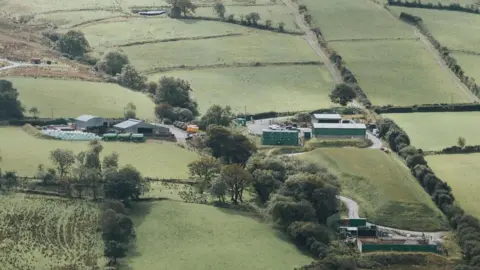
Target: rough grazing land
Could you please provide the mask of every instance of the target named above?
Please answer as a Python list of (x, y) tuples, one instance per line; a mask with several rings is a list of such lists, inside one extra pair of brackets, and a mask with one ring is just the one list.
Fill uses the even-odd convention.
[(478, 205), (480, 198), (478, 191), (480, 188), (480, 184), (478, 180), (478, 172), (480, 169), (480, 154), (476, 153), (474, 154), (442, 155), (432, 156), (427, 156), (427, 161), (429, 165), (435, 172), (437, 176), (448, 183), (452, 188), (456, 200), (466, 212), (480, 218), (480, 209)]
[(163, 269), (180, 270), (268, 269), (289, 270), (311, 262), (311, 258), (303, 254), (292, 244), (283, 239), (281, 234), (275, 231), (268, 225), (253, 219), (249, 214), (236, 212), (205, 205), (189, 204), (171, 201), (160, 201), (158, 202), (137, 204), (134, 213), (139, 213), (132, 217), (136, 228), (137, 238), (137, 248), (128, 258), (129, 265), (134, 269), (155, 270), (161, 265)]
[[(139, 42), (147, 42), (177, 38), (186, 38), (212, 36), (236, 33), (244, 33), (253, 30), (242, 26), (211, 21), (171, 19), (167, 17), (159, 17), (141, 18), (135, 17), (135, 18), (119, 20), (105, 21), (98, 23), (82, 26), (78, 29), (84, 32), (91, 46), (100, 51), (113, 46), (119, 46)], [(182, 53), (177, 52), (177, 55)]]
[(393, 11), (397, 13), (404, 12), (421, 17), (424, 23), (439, 42), (450, 49), (474, 51), (480, 53), (480, 35), (477, 34), (480, 29), (480, 15), (476, 14), (471, 14), (463, 12), (459, 12), (435, 10), (397, 7), (392, 7)]
[(307, 110), (331, 106), (328, 95), (334, 85), (328, 72), (324, 66), (269, 66), (269, 67), (209, 69), (190, 71), (177, 71), (152, 75), (151, 80), (157, 81), (162, 76), (173, 76), (188, 80), (194, 89), (192, 94), (199, 103), (201, 111), (206, 111), (208, 107), (214, 104), (230, 105), (234, 111), (243, 112), (246, 106), (248, 112), (252, 113), (268, 111)]
[(128, 56), (134, 66), (143, 71), (158, 67), (203, 65), (266, 62), (313, 61), (317, 60), (318, 58), (307, 42), (300, 36), (295, 36), (266, 32), (255, 31), (250, 34), (240, 36), (201, 40), (187, 40), (172, 42), (150, 44), (128, 47), (124, 47), (123, 50)]
[(95, 20), (105, 19), (115, 17), (122, 16), (126, 15), (119, 12), (116, 12), (101, 10), (92, 11), (65, 12), (61, 13), (41, 14), (35, 15), (35, 16), (31, 23), (39, 24), (44, 23), (48, 23), (53, 24), (57, 26), (61, 29), (67, 29), (77, 24), (84, 23)]
[(402, 229), (431, 231), (444, 229), (447, 223), (445, 218), (407, 169), (394, 155), (389, 155), (376, 149), (336, 148), (326, 148), (315, 150), (299, 157), (320, 163), (338, 174), (342, 189), (341, 193), (355, 200), (359, 203), (361, 215), (365, 216), (373, 222), (378, 224)]
[(378, 105), (394, 104), (399, 105), (409, 105), (427, 103), (444, 103), (467, 102), (471, 99), (466, 93), (457, 87), (448, 73), (443, 70), (432, 55), (420, 41), (410, 40), (398, 40), (394, 41), (387, 41), (337, 42), (331, 43), (334, 48), (338, 50), (356, 76), (360, 84), (373, 104)]
[(18, 194), (0, 196), (0, 234), (1, 238), (0, 247), (0, 269), (6, 270), (63, 269), (96, 269), (104, 266), (106, 262), (103, 256), (103, 242), (100, 234), (97, 230), (98, 226), (99, 210), (95, 204), (79, 200), (67, 200), (42, 196), (37, 196)]
[(123, 117), (124, 108), (129, 102), (133, 102), (137, 108), (137, 117), (151, 120), (154, 116), (154, 104), (147, 96), (141, 93), (132, 91), (115, 84), (88, 82), (73, 80), (61, 80), (42, 78), (9, 77), (11, 78), (4, 78), (13, 82), (14, 87), (18, 89), (22, 104), (28, 108), (35, 106), (41, 111), (39, 116), (46, 117), (51, 117), (53, 112), (54, 117), (77, 117), (83, 114), (88, 114), (97, 115), (105, 117)]
[(356, 39), (379, 38), (413, 38), (413, 31), (405, 24), (394, 18), (385, 10), (381, 6), (377, 5), (370, 0), (300, 0), (300, 3), (306, 5), (312, 15), (315, 25), (320, 29), (327, 40), (336, 39)]
[(440, 150), (446, 147), (456, 145), (458, 137), (461, 136), (465, 138), (467, 145), (476, 145), (480, 144), (480, 127), (476, 125), (480, 116), (480, 112), (449, 112), (445, 113), (419, 113), (397, 114), (386, 114), (382, 116), (393, 119), (396, 123), (406, 131), (410, 138), (412, 143), (416, 147), (426, 150)]
[[(107, 155), (115, 151), (120, 155), (120, 165), (130, 164), (134, 166), (145, 176), (164, 178), (180, 178), (184, 179), (188, 177), (187, 164), (192, 161), (198, 158), (197, 154), (177, 146), (173, 143), (167, 142), (148, 142), (140, 144), (121, 142), (103, 142), (104, 149), (101, 155)], [(16, 170), (20, 176), (31, 176), (35, 174), (38, 164), (44, 164), (48, 167), (53, 166), (49, 158), (50, 151), (57, 148), (66, 149), (71, 149), (75, 154), (88, 148), (87, 142), (75, 142), (52, 140), (38, 139), (26, 133), (21, 128), (0, 128), (0, 149), (3, 159), (1, 165), (3, 170)]]

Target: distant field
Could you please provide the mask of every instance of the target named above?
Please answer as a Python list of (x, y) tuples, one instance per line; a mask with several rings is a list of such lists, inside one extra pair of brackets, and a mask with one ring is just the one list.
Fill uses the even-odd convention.
[(328, 95), (333, 88), (334, 84), (326, 68), (322, 66), (270, 66), (266, 67), (230, 68), (187, 71), (177, 71), (151, 75), (151, 80), (158, 81), (161, 76), (172, 76), (184, 79), (190, 82), (194, 90), (192, 94), (199, 103), (201, 111), (205, 112), (212, 104), (230, 105), (235, 112), (243, 112), (246, 106), (248, 112), (252, 113), (268, 111), (306, 110), (322, 108), (331, 105)]
[[(113, 152), (117, 152), (120, 157), (120, 165), (130, 164), (134, 166), (145, 176), (164, 178), (188, 178), (188, 173), (187, 164), (192, 161), (198, 158), (197, 154), (191, 151), (181, 148), (170, 142), (149, 142), (140, 144), (123, 142), (105, 142), (101, 144), (105, 147), (101, 155), (107, 155)], [(53, 166), (49, 158), (50, 151), (57, 148), (66, 149), (71, 149), (74, 153), (78, 153), (87, 149), (87, 142), (75, 142), (52, 140), (38, 139), (26, 133), (20, 128), (0, 128), (0, 151), (3, 159), (0, 165), (3, 170), (12, 170), (17, 171), (20, 176), (31, 176), (35, 174), (39, 164), (43, 164), (48, 167)]]
[(444, 155), (427, 156), (426, 158), (429, 165), (431, 167), (438, 177), (447, 182), (452, 188), (456, 200), (464, 210), (480, 219), (480, 209), (477, 204), (480, 200), (480, 194), (477, 192), (480, 188), (480, 183), (478, 180), (478, 172), (480, 169), (480, 154), (476, 153), (474, 154), (466, 154)]
[(440, 150), (446, 147), (456, 145), (458, 137), (461, 136), (465, 138), (468, 145), (476, 145), (480, 144), (480, 128), (473, 123), (477, 123), (480, 116), (480, 112), (447, 112), (445, 113), (417, 113), (395, 114), (385, 114), (381, 116), (393, 119), (398, 125), (406, 131), (410, 138), (413, 146), (427, 150)]
[(41, 14), (35, 15), (34, 20), (30, 22), (34, 24), (48, 23), (52, 23), (57, 26), (61, 29), (67, 29), (77, 24), (82, 23), (88, 22), (93, 20), (104, 19), (121, 16), (125, 16), (126, 15), (119, 12), (115, 12), (100, 10), (95, 11), (87, 11), (69, 12), (46, 14)]
[(423, 9), (396, 7), (391, 7), (393, 11), (397, 13), (404, 12), (421, 17), (424, 23), (439, 42), (450, 49), (474, 51), (480, 53), (480, 36), (476, 34), (480, 29), (480, 15), (461, 12), (446, 11)]
[(450, 103), (471, 101), (468, 95), (455, 84), (451, 75), (441, 68), (433, 56), (420, 41), (406, 40), (398, 40), (396, 41), (382, 41), (342, 42), (332, 42), (331, 45), (340, 53), (356, 76), (360, 84), (373, 104), (378, 105), (392, 104), (397, 105), (407, 105), (427, 103)]
[(473, 55), (457, 52), (459, 53), (452, 53), (451, 55), (456, 59), (458, 63), (464, 70), (466, 75), (475, 79), (478, 84), (480, 81), (480, 67), (478, 64), (480, 61), (480, 55)]
[(431, 231), (445, 229), (447, 223), (445, 218), (400, 160), (393, 154), (389, 155), (377, 149), (333, 148), (322, 148), (299, 156), (299, 158), (311, 160), (327, 167), (339, 175), (342, 194), (355, 200), (359, 203), (361, 214), (373, 222), (381, 225), (404, 229)]
[[(226, 16), (233, 14), (237, 20), (240, 19), (241, 14), (245, 16), (252, 12), (258, 12), (261, 18), (260, 23), (265, 23), (266, 20), (272, 20), (272, 27), (278, 27), (279, 22), (285, 22), (285, 29), (300, 31), (300, 28), (296, 25), (294, 16), (291, 10), (287, 7), (283, 5), (273, 5), (271, 6), (226, 6)], [(201, 16), (217, 17), (216, 13), (214, 12), (213, 8), (209, 7), (203, 8), (198, 8), (195, 14)]]
[(306, 5), (313, 17), (315, 25), (320, 29), (327, 40), (336, 39), (351, 39), (374, 38), (413, 38), (413, 31), (409, 26), (397, 20), (379, 5), (374, 3), (370, 0), (300, 0), (299, 2)]
[(318, 57), (303, 37), (283, 34), (272, 33), (265, 31), (255, 31), (250, 34), (236, 37), (228, 37), (204, 40), (190, 40), (142, 45), (129, 47), (124, 47), (123, 50), (128, 56), (132, 63), (140, 70), (145, 71), (157, 67), (164, 67), (185, 65), (189, 66), (194, 65), (230, 64), (239, 63), (266, 62), (309, 61), (316, 61)]
[(254, 219), (247, 213), (232, 211), (211, 206), (169, 201), (161, 201), (157, 202), (136, 204), (134, 212), (139, 214), (132, 217), (137, 233), (137, 249), (127, 257), (127, 262), (132, 269), (156, 270), (161, 265), (162, 269), (179, 270), (215, 270), (266, 269), (288, 270), (310, 263), (313, 259), (302, 254), (295, 246), (284, 239), (282, 234), (273, 230), (270, 226)]
[(124, 108), (129, 102), (133, 102), (137, 108), (137, 116), (146, 119), (154, 119), (154, 104), (146, 95), (124, 88), (116, 84), (104, 83), (88, 82), (73, 80), (59, 80), (42, 78), (9, 77), (4, 79), (12, 81), (14, 87), (18, 89), (22, 104), (28, 108), (35, 106), (41, 111), (39, 116), (46, 117), (51, 117), (53, 112), (53, 117), (78, 117), (79, 115), (86, 114), (98, 115), (104, 117), (122, 117), (124, 112)]
[(99, 213), (98, 205), (80, 200), (67, 200), (42, 196), (37, 196), (18, 194), (7, 195), (3, 194), (0, 198), (0, 234), (2, 238), (0, 249), (0, 269), (5, 270), (34, 269), (100, 269), (105, 266), (106, 261), (103, 256), (104, 245), (100, 234), (97, 229)]
[(211, 36), (235, 33), (244, 33), (252, 30), (249, 28), (232, 24), (211, 21), (171, 19), (167, 17), (161, 17), (157, 18), (138, 18), (108, 21), (79, 27), (82, 32), (84, 32), (91, 46), (98, 50), (102, 51), (107, 47), (122, 45), (134, 42), (139, 42), (161, 40), (176, 38), (185, 38)]

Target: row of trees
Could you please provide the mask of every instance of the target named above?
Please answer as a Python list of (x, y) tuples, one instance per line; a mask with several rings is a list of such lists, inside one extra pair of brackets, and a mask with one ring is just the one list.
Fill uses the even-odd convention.
[(146, 87), (147, 78), (139, 73), (137, 71), (130, 62), (126, 55), (118, 51), (110, 51), (105, 53), (101, 61), (98, 62), (96, 66), (96, 70), (101, 71), (112, 76), (116, 76), (118, 84), (131, 89), (141, 91), (145, 89)]
[[(410, 145), (410, 140), (407, 134), (397, 125), (390, 119), (383, 119), (379, 124), (379, 135), (387, 140), (392, 150), (398, 153), (406, 162), (412, 173), (439, 208), (443, 211), (448, 218), (452, 227), (457, 230), (457, 236), (467, 262), (472, 266), (480, 267), (480, 223), (477, 219), (470, 215), (465, 213), (458, 205), (454, 204), (455, 199), (451, 191), (451, 187), (445, 182), (438, 178), (428, 165), (424, 158), (423, 151)], [(467, 269), (460, 265), (458, 269)]]
[(23, 113), (25, 110), (18, 98), (19, 94), (16, 88), (14, 88), (12, 82), (5, 80), (0, 80), (0, 120), (19, 119), (23, 117)]
[(443, 4), (439, 2), (435, 4), (430, 2), (423, 3), (419, 0), (413, 1), (392, 0), (388, 0), (388, 5), (397, 6), (409, 7), (414, 8), (420, 8), (431, 9), (446, 10), (463, 12), (480, 14), (480, 10), (478, 6), (474, 4), (468, 5), (463, 6), (458, 3)]

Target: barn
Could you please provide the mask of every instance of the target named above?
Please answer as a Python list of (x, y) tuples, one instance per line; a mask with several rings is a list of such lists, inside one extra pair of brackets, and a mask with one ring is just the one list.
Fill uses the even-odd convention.
[(357, 123), (336, 123), (338, 124), (330, 123), (313, 123), (313, 132), (316, 137), (347, 137), (352, 138), (350, 137), (365, 138), (366, 136), (366, 128), (365, 124)]
[(82, 115), (78, 117), (77, 117), (75, 121), (75, 128), (78, 129), (84, 129), (94, 127), (98, 127), (102, 126), (106, 123), (104, 118), (96, 116), (90, 115)]
[(312, 123), (340, 123), (342, 118), (340, 114), (313, 114), (312, 117)]
[(147, 123), (141, 120), (135, 119), (129, 119), (113, 126), (117, 130), (123, 133), (136, 133), (143, 134), (149, 136), (149, 135), (164, 136), (169, 134), (169, 128), (161, 125)]

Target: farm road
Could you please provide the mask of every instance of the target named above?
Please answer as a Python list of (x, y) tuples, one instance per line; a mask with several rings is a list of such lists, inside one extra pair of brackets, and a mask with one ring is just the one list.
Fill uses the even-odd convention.
[(6, 62), (10, 65), (4, 67), (0, 67), (0, 71), (16, 68), (23, 67), (38, 66), (40, 65), (37, 65), (21, 62), (10, 61), (10, 60), (0, 58), (0, 62)]

